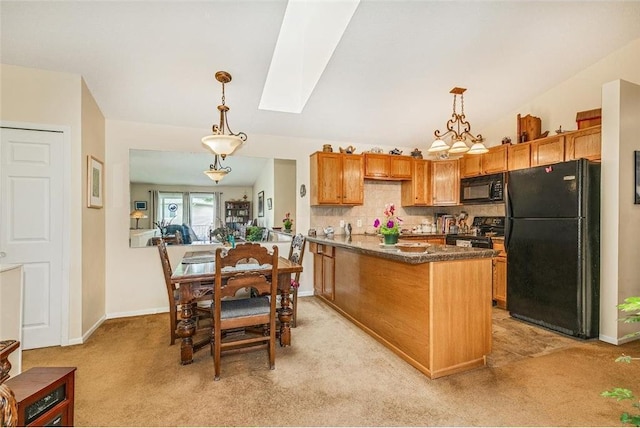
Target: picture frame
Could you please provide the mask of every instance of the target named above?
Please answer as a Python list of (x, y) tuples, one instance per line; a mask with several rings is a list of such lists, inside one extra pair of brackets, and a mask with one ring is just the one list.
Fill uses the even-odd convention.
[(272, 210), (272, 198), (268, 198), (267, 201), (267, 206), (268, 210)]
[(258, 217), (264, 217), (264, 191), (260, 191), (258, 194)]
[(90, 208), (95, 208), (99, 209), (104, 207), (104, 163), (95, 157), (90, 155), (87, 158), (87, 206)]
[(147, 201), (134, 201), (134, 209), (137, 210), (143, 211), (147, 210)]
[(640, 204), (640, 151), (634, 151), (635, 174), (634, 181), (635, 196), (634, 200), (634, 204)]

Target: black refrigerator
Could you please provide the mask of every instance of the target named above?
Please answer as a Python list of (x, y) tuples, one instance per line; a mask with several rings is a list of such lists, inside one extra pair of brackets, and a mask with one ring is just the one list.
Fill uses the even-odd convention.
[(507, 308), (511, 316), (568, 335), (584, 339), (597, 337), (599, 330), (599, 296), (600, 280), (599, 276), (600, 194), (600, 164), (581, 159), (573, 161), (508, 172), (507, 183), (505, 243), (507, 253)]

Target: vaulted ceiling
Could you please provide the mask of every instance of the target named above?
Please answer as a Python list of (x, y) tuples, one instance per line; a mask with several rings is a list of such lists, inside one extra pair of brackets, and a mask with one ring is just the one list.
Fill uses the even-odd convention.
[(465, 111), (476, 132), (531, 99), (640, 36), (640, 2), (438, 1), (361, 1), (301, 114), (260, 110), (258, 106), (287, 4), (284, 0), (246, 1), (103, 1), (0, 1), (1, 63), (81, 74), (106, 118), (201, 128), (206, 135), (217, 118), (216, 106), (220, 103), (221, 86), (214, 78), (215, 71), (227, 70), (234, 78), (226, 87), (226, 104), (231, 108), (228, 121), (235, 132), (316, 138), (356, 143), (411, 145), (431, 141), (434, 129), (442, 128), (451, 113), (452, 98), (448, 91), (455, 86), (466, 87)]

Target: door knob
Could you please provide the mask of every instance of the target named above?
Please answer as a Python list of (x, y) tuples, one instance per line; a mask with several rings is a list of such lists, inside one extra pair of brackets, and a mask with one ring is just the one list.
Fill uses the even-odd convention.
[(0, 252), (0, 258), (5, 257), (6, 257), (6, 253), (4, 252)]

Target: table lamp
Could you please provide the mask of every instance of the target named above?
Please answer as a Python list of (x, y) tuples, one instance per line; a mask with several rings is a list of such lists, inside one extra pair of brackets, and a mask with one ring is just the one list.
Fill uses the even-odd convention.
[(147, 215), (143, 212), (139, 210), (135, 210), (130, 213), (130, 218), (136, 219), (136, 225), (135, 229), (136, 229), (140, 228), (138, 227), (139, 219), (143, 218), (147, 218)]

